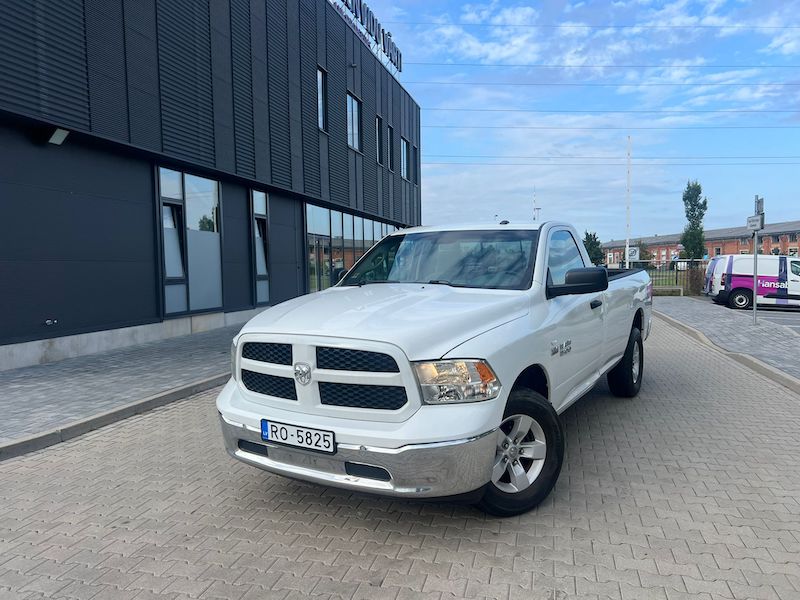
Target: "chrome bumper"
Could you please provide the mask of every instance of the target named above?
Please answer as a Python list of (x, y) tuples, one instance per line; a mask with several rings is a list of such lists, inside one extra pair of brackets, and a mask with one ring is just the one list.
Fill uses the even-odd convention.
[[(464, 494), (477, 490), (490, 480), (496, 447), (495, 430), (467, 439), (421, 444), (408, 445), (395, 449), (362, 446), (337, 443), (337, 452), (331, 455), (283, 446), (263, 441), (260, 432), (227, 420), (220, 414), (220, 422), (227, 452), (234, 458), (251, 465), (284, 476), (341, 488), (396, 497), (434, 498)], [(388, 471), (388, 480), (348, 474), (347, 469), (353, 470), (353, 465), (375, 467)], [(265, 450), (263, 454), (240, 447), (240, 440), (259, 445), (259, 450)]]

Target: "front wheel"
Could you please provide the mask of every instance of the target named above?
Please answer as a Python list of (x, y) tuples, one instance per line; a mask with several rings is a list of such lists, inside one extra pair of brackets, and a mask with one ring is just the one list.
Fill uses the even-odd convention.
[(644, 352), (641, 331), (634, 326), (630, 333), (627, 347), (621, 361), (607, 374), (607, 380), (612, 394), (619, 397), (635, 397), (639, 392), (641, 385), (644, 367)]
[(508, 517), (526, 512), (539, 504), (548, 496), (559, 476), (564, 456), (564, 438), (562, 426), (559, 418), (549, 401), (538, 393), (527, 389), (518, 389), (511, 392), (497, 436), (495, 460), (491, 480), (478, 507), (486, 512), (497, 516)]

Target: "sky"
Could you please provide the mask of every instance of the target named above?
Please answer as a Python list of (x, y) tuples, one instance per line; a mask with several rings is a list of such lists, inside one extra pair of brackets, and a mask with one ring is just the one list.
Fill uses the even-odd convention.
[(607, 239), (624, 239), (626, 231), (626, 155), (630, 136), (631, 162), (631, 236), (678, 233), (686, 223), (681, 196), (688, 180), (698, 180), (708, 201), (706, 228), (744, 225), (756, 194), (765, 197), (767, 223), (800, 219), (800, 0), (725, 0), (653, 2), (647, 0), (515, 2), (511, 0), (465, 3), (454, 0), (373, 0), (368, 3), (403, 53), (403, 70), (397, 77), (422, 107), (422, 199), (424, 224), (533, 220), (534, 189), (541, 220), (564, 220)]

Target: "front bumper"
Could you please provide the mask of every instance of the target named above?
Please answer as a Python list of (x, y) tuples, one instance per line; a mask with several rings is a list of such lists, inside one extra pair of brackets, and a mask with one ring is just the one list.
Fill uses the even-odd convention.
[[(496, 447), (496, 429), (467, 439), (407, 445), (396, 448), (389, 448), (339, 443), (335, 454), (324, 454), (275, 444), (261, 440), (260, 431), (230, 420), (220, 414), (220, 421), (227, 452), (233, 457), (248, 464), (279, 475), (346, 489), (397, 497), (434, 498), (465, 494), (480, 488), (490, 480)], [(382, 469), (386, 476), (360, 476), (352, 473), (380, 473)]]

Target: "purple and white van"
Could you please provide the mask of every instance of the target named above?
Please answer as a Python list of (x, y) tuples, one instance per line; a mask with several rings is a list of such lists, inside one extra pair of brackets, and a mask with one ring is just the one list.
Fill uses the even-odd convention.
[[(753, 297), (753, 255), (722, 255), (711, 258), (706, 271), (705, 293), (718, 303), (727, 304), (730, 308), (745, 309), (752, 307)], [(758, 255), (757, 300), (759, 305), (800, 306), (800, 257), (793, 256)]]

